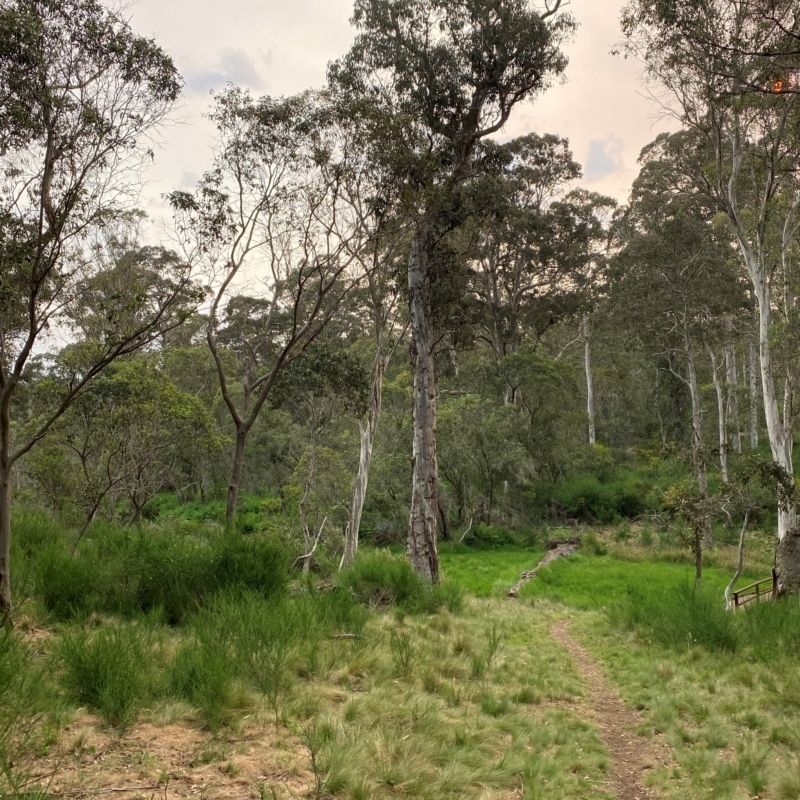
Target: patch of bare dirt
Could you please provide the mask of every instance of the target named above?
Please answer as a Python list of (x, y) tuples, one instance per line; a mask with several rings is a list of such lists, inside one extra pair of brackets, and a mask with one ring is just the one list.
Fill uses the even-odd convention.
[(636, 713), (626, 708), (617, 692), (609, 685), (598, 666), (584, 648), (572, 638), (568, 630), (568, 621), (562, 621), (553, 626), (551, 634), (568, 651), (575, 661), (589, 688), (590, 693), (586, 715), (598, 728), (611, 756), (609, 780), (610, 787), (618, 800), (654, 800), (658, 796), (642, 782), (644, 775), (659, 764), (651, 743), (633, 732), (641, 719)]
[(304, 796), (313, 782), (304, 748), (298, 740), (284, 731), (255, 726), (221, 738), (183, 723), (160, 726), (142, 723), (118, 739), (95, 718), (88, 715), (64, 729), (49, 755), (36, 763), (35, 774), (51, 796), (69, 798), (113, 797), (121, 800), (191, 798), (246, 800), (262, 796), (280, 798)]

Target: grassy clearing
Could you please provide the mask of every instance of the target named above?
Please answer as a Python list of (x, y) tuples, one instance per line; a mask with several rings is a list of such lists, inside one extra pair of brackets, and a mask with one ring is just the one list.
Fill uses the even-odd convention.
[[(242, 549), (203, 533), (186, 533), (170, 547), (149, 538), (126, 552), (117, 534), (97, 535), (75, 561), (93, 559), (105, 569), (89, 605), (45, 603), (40, 578), (60, 544), (30, 549), (31, 591), (26, 631), (0, 641), (0, 743), (6, 794), (26, 776), (58, 770), (61, 791), (125, 784), (153, 785), (167, 778), (244, 797), (429, 798), (602, 798), (609, 758), (598, 731), (581, 717), (582, 700), (589, 691), (567, 653), (549, 635), (553, 623), (566, 617), (628, 703), (643, 711), (642, 733), (668, 745), (674, 766), (656, 769), (648, 778), (666, 797), (799, 800), (797, 751), (800, 747), (800, 608), (778, 615), (770, 605), (733, 617), (721, 611), (722, 590), (729, 577), (724, 557), (705, 572), (706, 594), (692, 594), (693, 571), (676, 549), (634, 540), (629, 529), (588, 536), (583, 553), (555, 563), (527, 586), (519, 602), (498, 597), (544, 554), (539, 548), (443, 549), (444, 587), (432, 591), (422, 586), (402, 559), (364, 550), (357, 566), (338, 578), (338, 588), (312, 578), (287, 584), (278, 556), (256, 568), (252, 548), (269, 544), (255, 537)], [(146, 554), (156, 571), (165, 557), (169, 579), (161, 590), (136, 567), (122, 588), (124, 564), (139, 564)], [(193, 590), (198, 574), (214, 578), (208, 591)], [(90, 755), (105, 746), (102, 759)]]
[(573, 616), (573, 630), (590, 649), (630, 705), (641, 710), (645, 718), (640, 733), (667, 744), (674, 766), (655, 770), (650, 781), (668, 798), (770, 798), (774, 800), (798, 800), (800, 796), (800, 694), (800, 670), (797, 659), (778, 655), (766, 663), (755, 658), (751, 649), (732, 654), (683, 641), (680, 647), (667, 647), (644, 639), (634, 631), (625, 632), (612, 625), (607, 617), (595, 611)]
[[(694, 581), (694, 566), (687, 563), (656, 562), (641, 560), (624, 560), (608, 555), (596, 555), (580, 552), (570, 558), (557, 561), (524, 587), (520, 598), (527, 599), (546, 598), (578, 609), (594, 609), (608, 606), (625, 595), (631, 587), (646, 586), (649, 590), (666, 592), (678, 585), (692, 585)], [(704, 584), (722, 600), (724, 589), (730, 579), (729, 574), (715, 568), (709, 568), (704, 571)]]
[(544, 555), (544, 550), (540, 548), (509, 548), (490, 550), (472, 550), (465, 547), (451, 546), (444, 546), (440, 553), (441, 568), (444, 575), (450, 580), (461, 586), (470, 594), (476, 597), (486, 597), (504, 595), (519, 578), (522, 572), (534, 568)]

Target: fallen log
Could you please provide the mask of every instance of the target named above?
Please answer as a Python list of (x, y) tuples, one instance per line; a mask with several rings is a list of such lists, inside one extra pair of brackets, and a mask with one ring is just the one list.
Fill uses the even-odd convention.
[(574, 554), (580, 547), (580, 539), (576, 537), (568, 540), (556, 540), (548, 543), (548, 551), (534, 569), (523, 572), (519, 580), (511, 589), (508, 593), (508, 597), (517, 598), (524, 585), (537, 576), (538, 571), (546, 567), (558, 559), (568, 557)]

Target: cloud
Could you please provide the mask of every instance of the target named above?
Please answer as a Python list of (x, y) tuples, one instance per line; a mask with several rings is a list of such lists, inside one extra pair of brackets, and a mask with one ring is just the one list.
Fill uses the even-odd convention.
[(265, 83), (256, 67), (256, 59), (245, 51), (237, 48), (224, 48), (219, 54), (216, 64), (213, 69), (188, 70), (184, 76), (187, 90), (194, 93), (205, 93), (214, 88), (220, 88), (229, 82), (255, 90), (261, 90), (265, 89)]
[(590, 141), (586, 161), (584, 173), (585, 180), (589, 182), (597, 181), (619, 170), (623, 165), (623, 154), (624, 142), (618, 137), (610, 133), (605, 139), (595, 139)]
[(200, 179), (200, 175), (195, 172), (191, 172), (183, 171), (180, 181), (180, 187), (189, 190), (194, 190)]

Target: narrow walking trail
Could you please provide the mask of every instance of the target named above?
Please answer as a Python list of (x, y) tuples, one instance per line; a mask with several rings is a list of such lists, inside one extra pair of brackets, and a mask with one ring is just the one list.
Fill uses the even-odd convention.
[(656, 800), (657, 795), (642, 784), (643, 773), (657, 765), (649, 741), (636, 735), (633, 729), (638, 721), (635, 713), (626, 709), (618, 693), (609, 685), (598, 666), (584, 648), (571, 637), (568, 628), (568, 621), (564, 620), (555, 624), (551, 630), (552, 636), (568, 651), (575, 661), (589, 688), (588, 717), (599, 729), (604, 742), (609, 750), (611, 759), (609, 777), (611, 788), (618, 800)]

